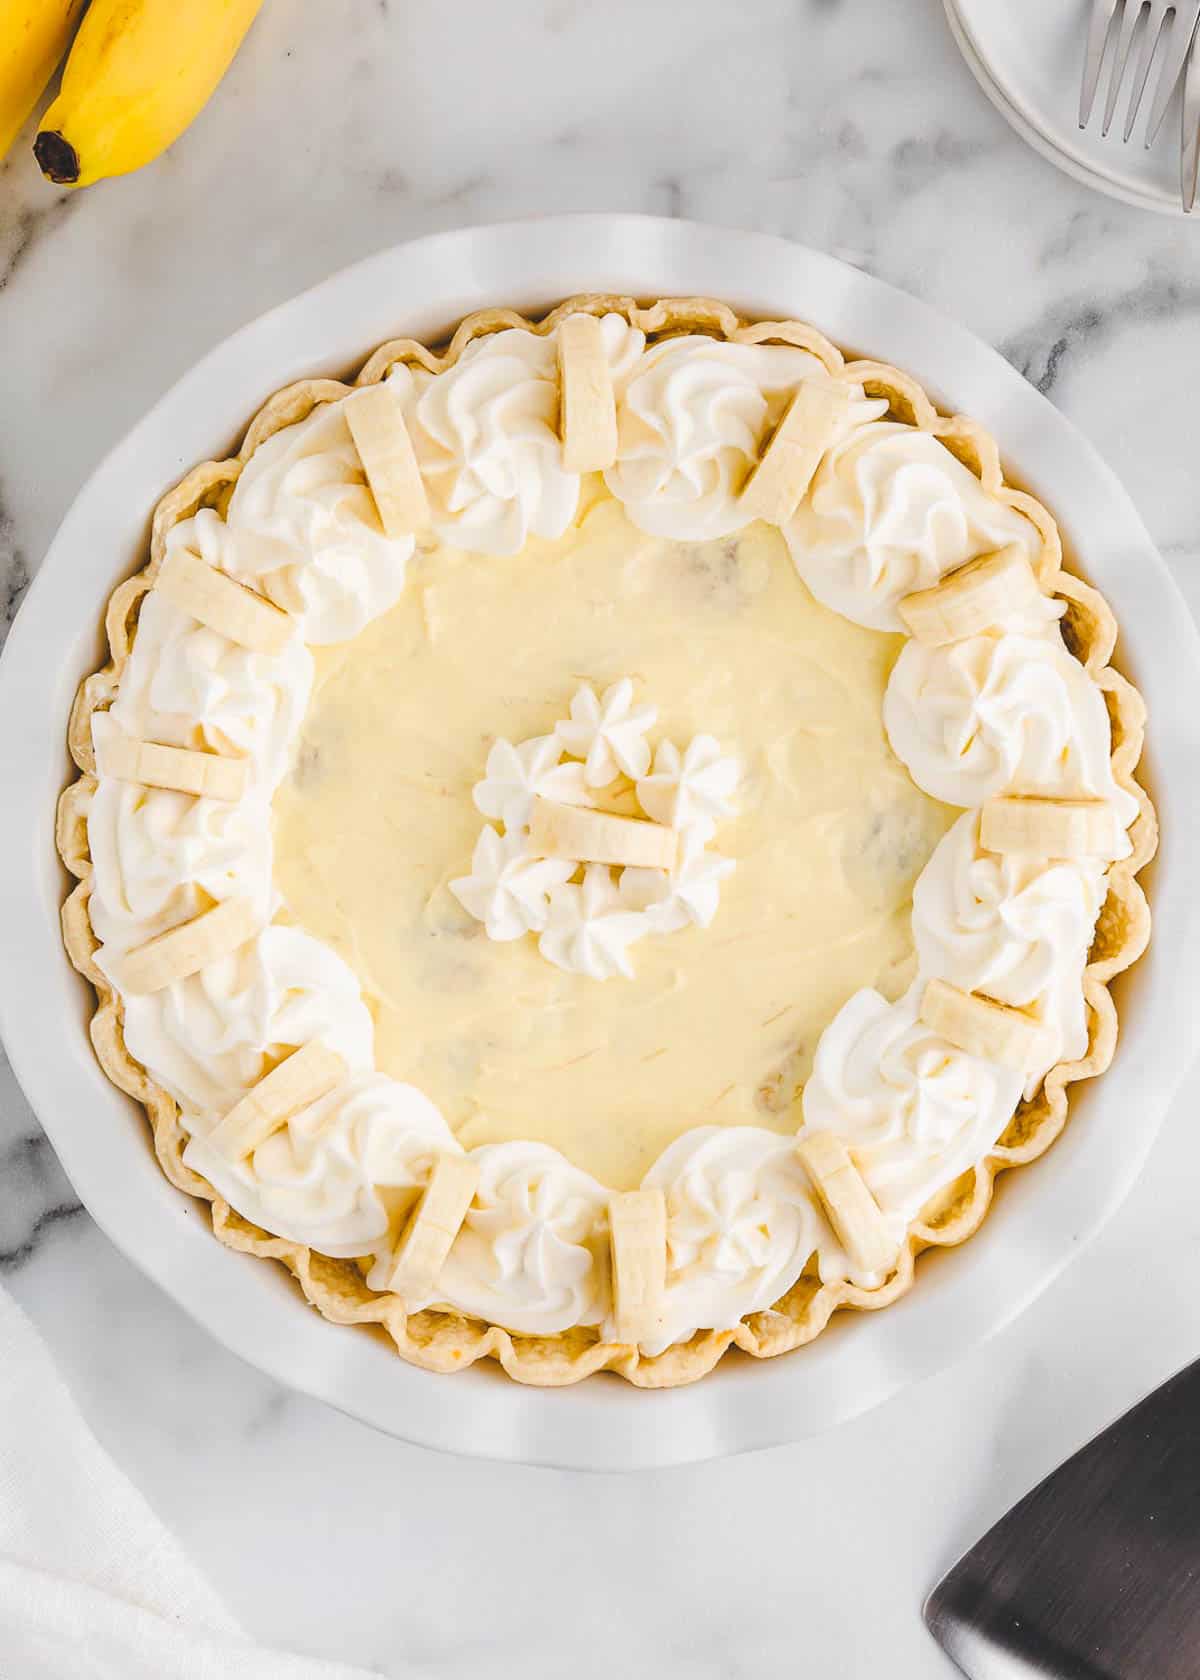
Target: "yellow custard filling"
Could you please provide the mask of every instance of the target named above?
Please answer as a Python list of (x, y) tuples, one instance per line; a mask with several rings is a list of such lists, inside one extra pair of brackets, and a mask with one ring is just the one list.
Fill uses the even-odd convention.
[[(291, 772), (274, 799), (275, 878), (291, 918), (334, 947), (356, 971), (375, 1019), (378, 1068), (425, 1091), (468, 1146), (509, 1139), (543, 1139), (612, 1188), (633, 1188), (667, 1143), (694, 1125), (751, 1123), (791, 1132), (819, 1033), (851, 993), (870, 984), (895, 997), (912, 974), (911, 889), (918, 873), (956, 813), (920, 793), (891, 753), (880, 722), (883, 690), (903, 638), (859, 628), (817, 604), (796, 574), (778, 530), (759, 522), (724, 540), (689, 545), (640, 534), (616, 502), (593, 487), (560, 541), (531, 540), (516, 558), (492, 558), (434, 545), (415, 555), (401, 602), (350, 643), (315, 649), (316, 681)], [(535, 936), (497, 944), (448, 892), (448, 881), (466, 874), (484, 818), (471, 801), (493, 741), (550, 733), (582, 681), (600, 690), (625, 675), (634, 679), (637, 701), (658, 707), (651, 742), (710, 734), (742, 763), (737, 816), (719, 827), (713, 847), (736, 861), (712, 926), (645, 938), (630, 950), (637, 977), (601, 981), (560, 971), (539, 954)]]

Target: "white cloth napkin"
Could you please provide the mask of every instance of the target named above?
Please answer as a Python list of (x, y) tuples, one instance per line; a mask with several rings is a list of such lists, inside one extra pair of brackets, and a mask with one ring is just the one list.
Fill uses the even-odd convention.
[(100, 1446), (77, 1409), (32, 1325), (11, 1297), (0, 1288), (0, 1680), (368, 1680), (366, 1671), (266, 1650), (249, 1639), (139, 1494)]

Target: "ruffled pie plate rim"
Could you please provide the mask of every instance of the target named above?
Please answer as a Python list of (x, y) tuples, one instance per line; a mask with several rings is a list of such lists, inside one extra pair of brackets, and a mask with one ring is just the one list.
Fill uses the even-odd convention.
[[(1100, 593), (1063, 568), (1058, 525), (1040, 502), (1005, 481), (995, 440), (965, 415), (940, 415), (916, 379), (883, 361), (848, 360), (820, 331), (797, 321), (750, 320), (708, 298), (667, 298), (647, 307), (626, 296), (588, 293), (569, 298), (538, 320), (504, 309), (479, 310), (464, 319), (441, 355), (414, 339), (392, 339), (372, 353), (351, 384), (320, 378), (301, 381), (275, 393), (252, 420), (234, 457), (198, 464), (159, 503), (152, 520), (149, 563), (112, 592), (105, 620), (110, 660), (82, 683), (70, 718), (70, 748), (81, 775), (62, 796), (58, 825), (59, 853), (78, 883), (63, 907), (63, 930), (71, 960), (98, 996), (89, 1031), (98, 1057), (111, 1082), (142, 1104), (150, 1121), (158, 1161), (173, 1186), (210, 1204), (213, 1231), (226, 1247), (283, 1263), (308, 1302), (333, 1323), (380, 1326), (403, 1358), (429, 1371), (453, 1373), (489, 1357), (520, 1383), (561, 1387), (607, 1368), (638, 1387), (661, 1388), (691, 1383), (710, 1372), (732, 1345), (765, 1359), (811, 1343), (840, 1309), (872, 1311), (891, 1304), (912, 1287), (920, 1253), (961, 1244), (978, 1229), (988, 1211), (997, 1175), (1038, 1159), (1061, 1133), (1068, 1117), (1068, 1086), (1106, 1071), (1117, 1040), (1117, 1017), (1108, 984), (1140, 956), (1148, 941), (1151, 915), (1136, 876), (1155, 853), (1158, 825), (1149, 798), (1134, 776), (1144, 738), (1145, 709), (1138, 691), (1110, 665), (1117, 634), (1116, 619)], [(875, 1291), (844, 1283), (822, 1285), (811, 1265), (783, 1299), (730, 1330), (703, 1331), (653, 1357), (579, 1329), (550, 1337), (521, 1336), (452, 1312), (429, 1309), (409, 1316), (398, 1297), (370, 1291), (354, 1262), (334, 1260), (262, 1230), (232, 1210), (208, 1182), (182, 1163), (186, 1138), (175, 1103), (128, 1054), (123, 1040), (120, 1001), (92, 958), (97, 945), (88, 914), (90, 863), (83, 806), (94, 784), (91, 715), (111, 702), (132, 643), (139, 603), (157, 575), (169, 528), (204, 504), (222, 509), (242, 467), (262, 441), (315, 408), (383, 377), (399, 361), (437, 372), (452, 365), (472, 339), (512, 326), (548, 334), (566, 313), (582, 309), (597, 314), (615, 310), (655, 340), (690, 330), (741, 343), (781, 342), (811, 351), (829, 371), (888, 399), (891, 415), (935, 436), (979, 478), (986, 491), (1031, 519), (1043, 538), (1037, 574), (1044, 590), (1065, 600), (1064, 639), (1105, 695), (1111, 722), (1113, 778), (1138, 801), (1130, 857), (1113, 864), (1084, 985), (1090, 1021), (1087, 1056), (1052, 1068), (1032, 1101), (1022, 1103), (993, 1153), (940, 1194), (911, 1229), (894, 1274)]]

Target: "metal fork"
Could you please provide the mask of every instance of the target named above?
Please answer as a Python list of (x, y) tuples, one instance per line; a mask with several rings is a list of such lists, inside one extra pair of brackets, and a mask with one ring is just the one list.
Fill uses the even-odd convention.
[(1158, 59), (1156, 88), (1146, 129), (1145, 144), (1149, 148), (1156, 136), (1189, 52), (1200, 14), (1200, 0), (1092, 0), (1079, 109), (1079, 127), (1085, 129), (1091, 116), (1107, 46), (1113, 44), (1101, 129), (1102, 135), (1108, 135), (1125, 79), (1135, 38), (1140, 36), (1140, 48), (1129, 96), (1122, 138), (1127, 142), (1133, 130), (1153, 64)]
[(1196, 201), (1198, 168), (1200, 164), (1200, 52), (1194, 44), (1187, 62), (1181, 111), (1181, 193), (1184, 212), (1190, 214)]

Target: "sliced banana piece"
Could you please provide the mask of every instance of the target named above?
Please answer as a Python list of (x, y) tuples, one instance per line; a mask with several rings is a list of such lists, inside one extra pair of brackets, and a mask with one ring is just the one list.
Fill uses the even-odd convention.
[(208, 964), (235, 951), (258, 932), (262, 924), (261, 914), (249, 899), (232, 898), (126, 952), (117, 964), (117, 979), (122, 991), (134, 995), (150, 994), (198, 972)]
[(470, 1155), (439, 1154), (427, 1185), (395, 1249), (393, 1266), (387, 1285), (407, 1302), (426, 1301), (432, 1296), (443, 1265), (471, 1206), (479, 1181), (479, 1168)]
[(618, 1342), (634, 1345), (651, 1338), (661, 1327), (665, 1292), (667, 1253), (665, 1196), (660, 1188), (645, 1188), (612, 1195), (609, 1208), (615, 1336)]
[(101, 775), (115, 779), (222, 801), (237, 801), (243, 796), (248, 782), (249, 762), (244, 759), (162, 745), (114, 733), (107, 734), (96, 755)]
[(1030, 607), (1040, 594), (1038, 582), (1024, 550), (1015, 544), (978, 557), (948, 575), (933, 587), (906, 596), (898, 602), (898, 611), (916, 640), (928, 645), (940, 646), (982, 633), (1011, 613)]
[(857, 1270), (873, 1274), (887, 1272), (894, 1266), (898, 1252), (898, 1243), (889, 1232), (884, 1217), (840, 1137), (827, 1129), (804, 1134), (797, 1143), (797, 1151), (836, 1235)]
[(401, 538), (429, 525), (431, 516), (428, 500), (398, 395), (385, 381), (362, 389), (344, 400), (345, 417), (386, 535), (390, 538)]
[(315, 1039), (297, 1050), (271, 1070), (228, 1112), (209, 1135), (207, 1142), (232, 1163), (247, 1157), (302, 1108), (328, 1094), (346, 1076), (348, 1069), (344, 1058)]
[(967, 1054), (1024, 1072), (1044, 1069), (1049, 1047), (1047, 1031), (1026, 1013), (975, 993), (966, 992), (937, 979), (927, 982), (920, 1006), (919, 1019), (933, 1031)]
[(800, 385), (742, 490), (738, 505), (746, 520), (761, 519), (780, 527), (788, 521), (804, 496), (847, 411), (850, 394), (844, 386), (809, 379)]
[(584, 862), (665, 869), (674, 868), (678, 846), (678, 834), (671, 828), (645, 820), (616, 816), (537, 797), (533, 803), (530, 825), (530, 849), (535, 856)]
[(618, 442), (615, 394), (608, 360), (605, 354), (600, 320), (594, 316), (580, 313), (567, 316), (557, 328), (557, 354), (560, 385), (562, 464), (566, 472), (581, 473), (604, 470), (616, 461)]
[(257, 653), (279, 655), (293, 633), (293, 624), (289, 615), (269, 601), (189, 551), (179, 548), (165, 557), (154, 586), (184, 612), (235, 643)]
[(980, 817), (980, 845), (984, 850), (1002, 854), (1025, 852), (1048, 858), (1063, 859), (1090, 857), (1111, 859), (1119, 855), (1124, 831), (1114, 806), (1102, 800), (1071, 800), (1024, 796), (1001, 796), (984, 803)]

